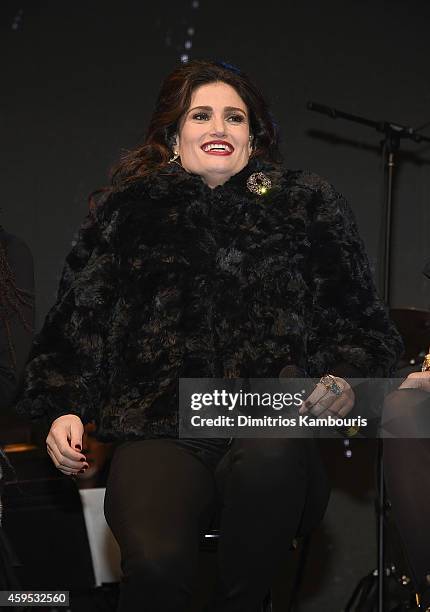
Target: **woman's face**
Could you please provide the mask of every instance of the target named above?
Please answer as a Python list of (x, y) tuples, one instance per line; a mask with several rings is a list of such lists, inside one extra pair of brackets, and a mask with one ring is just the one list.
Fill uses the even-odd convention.
[(193, 93), (190, 105), (181, 122), (175, 148), (179, 153), (181, 163), (185, 170), (191, 173), (200, 175), (209, 187), (213, 188), (224, 183), (233, 175), (237, 173), (247, 165), (252, 148), (251, 143), (248, 111), (245, 104), (234, 88), (223, 82), (215, 82), (198, 87)]

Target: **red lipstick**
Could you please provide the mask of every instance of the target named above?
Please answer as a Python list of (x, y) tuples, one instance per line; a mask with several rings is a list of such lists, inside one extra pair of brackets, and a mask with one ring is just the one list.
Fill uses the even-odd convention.
[(210, 155), (227, 156), (231, 155), (233, 153), (234, 149), (233, 145), (232, 145), (226, 141), (222, 140), (213, 140), (204, 143), (201, 148), (205, 153)]

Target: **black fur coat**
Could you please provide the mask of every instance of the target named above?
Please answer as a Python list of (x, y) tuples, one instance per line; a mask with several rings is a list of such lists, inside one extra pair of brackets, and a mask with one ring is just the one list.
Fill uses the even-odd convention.
[[(19, 410), (35, 418), (46, 416), (51, 420), (65, 413), (76, 413), (86, 422), (95, 419), (101, 440), (177, 435), (178, 377), (276, 377), (285, 365), (294, 364), (313, 376), (339, 372), (345, 364), (362, 376), (387, 375), (400, 355), (401, 341), (376, 293), (363, 246), (347, 203), (327, 182), (315, 175), (299, 171), (285, 171), (254, 161), (222, 186), (210, 190), (197, 175), (188, 174), (174, 163), (162, 172), (111, 193), (82, 226), (77, 243), (68, 255), (56, 302), (36, 340), (29, 361)], [(246, 186), (249, 175), (261, 169), (273, 182), (266, 195), (253, 194)]]

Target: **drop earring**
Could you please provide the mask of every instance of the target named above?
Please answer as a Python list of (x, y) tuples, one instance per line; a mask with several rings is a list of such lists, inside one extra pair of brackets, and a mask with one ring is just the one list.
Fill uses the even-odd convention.
[(173, 151), (173, 156), (169, 159), (169, 163), (180, 163), (176, 161), (179, 157), (179, 152), (177, 151)]

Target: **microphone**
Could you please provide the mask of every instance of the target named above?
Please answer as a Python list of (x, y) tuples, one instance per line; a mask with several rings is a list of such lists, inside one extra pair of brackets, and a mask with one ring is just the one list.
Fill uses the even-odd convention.
[(331, 107), (310, 101), (307, 104), (307, 108), (312, 111), (327, 115), (334, 119), (338, 116), (337, 115), (335, 109), (331, 108)]

